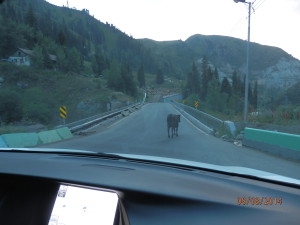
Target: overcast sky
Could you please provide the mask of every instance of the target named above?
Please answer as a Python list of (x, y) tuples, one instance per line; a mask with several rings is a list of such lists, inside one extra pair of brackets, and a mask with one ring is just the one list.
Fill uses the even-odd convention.
[[(102, 22), (107, 22), (114, 25), (122, 31), (136, 38), (148, 38), (159, 41), (172, 40), (185, 40), (193, 34), (216, 35), (221, 35), (234, 37), (247, 40), (247, 27), (248, 5), (243, 3), (236, 3), (232, 0), (96, 0), (68, 0), (69, 8), (74, 7), (78, 9), (88, 9), (91, 15), (93, 15)], [(300, 0), (248, 0), (254, 2), (253, 7), (255, 10), (251, 17), (251, 41), (266, 45), (279, 47), (300, 60)], [(67, 0), (46, 0), (58, 6), (67, 5)]]

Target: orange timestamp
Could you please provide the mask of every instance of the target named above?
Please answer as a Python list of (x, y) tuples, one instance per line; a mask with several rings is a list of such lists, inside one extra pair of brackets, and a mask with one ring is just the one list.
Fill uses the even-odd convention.
[(282, 198), (270, 197), (237, 197), (237, 199), (236, 203), (239, 205), (282, 205)]

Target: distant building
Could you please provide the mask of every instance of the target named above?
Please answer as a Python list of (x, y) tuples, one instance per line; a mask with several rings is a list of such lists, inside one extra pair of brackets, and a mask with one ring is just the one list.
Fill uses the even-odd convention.
[[(31, 64), (31, 58), (33, 54), (33, 51), (28, 49), (20, 48), (18, 48), (16, 52), (7, 59), (7, 61), (15, 64), (20, 65), (30, 66)], [(53, 55), (49, 54), (49, 58), (54, 62), (56, 62), (57, 58), (55, 55)]]

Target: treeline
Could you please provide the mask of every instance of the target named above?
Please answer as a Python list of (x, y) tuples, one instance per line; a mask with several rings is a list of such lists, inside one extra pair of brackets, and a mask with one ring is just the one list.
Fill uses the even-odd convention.
[[(206, 57), (204, 57), (201, 62), (200, 69), (198, 69), (196, 64), (193, 62), (191, 72), (187, 76), (187, 81), (185, 86), (183, 90), (183, 98), (191, 98), (200, 102), (200, 105), (214, 111), (220, 112), (232, 115), (240, 114), (243, 110), (245, 87), (244, 80), (242, 80), (235, 70), (230, 79), (224, 77), (220, 83), (219, 74), (217, 68), (213, 68), (210, 66)], [(257, 108), (257, 99), (258, 85), (255, 81), (254, 87), (249, 83), (248, 95), (249, 103), (249, 110), (254, 112)]]
[[(58, 56), (59, 62), (63, 59), (71, 62), (61, 62), (65, 65), (59, 65), (58, 69), (84, 71), (84, 66), (91, 68), (92, 71), (100, 75), (103, 67), (106, 68), (108, 63), (114, 60), (119, 63), (125, 63), (130, 65), (133, 70), (137, 70), (142, 63), (146, 72), (155, 73), (161, 64), (160, 59), (154, 57), (151, 51), (143, 46), (140, 42), (122, 32), (113, 25), (107, 23), (105, 24), (99, 21), (89, 14), (88, 10), (84, 9), (80, 11), (63, 7), (56, 7), (43, 0), (10, 0), (3, 3), (0, 9), (0, 36), (1, 40), (0, 47), (0, 57), (3, 58), (10, 56), (18, 47), (40, 50)], [(69, 64), (74, 65), (73, 61), (80, 62), (76, 69), (71, 66), (66, 66)]]

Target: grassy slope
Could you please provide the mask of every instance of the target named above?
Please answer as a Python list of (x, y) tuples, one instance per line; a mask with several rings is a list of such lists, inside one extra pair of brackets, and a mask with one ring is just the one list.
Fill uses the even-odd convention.
[(13, 90), (21, 96), (22, 107), (24, 115), (23, 118), (27, 117), (29, 112), (36, 111), (38, 118), (42, 118), (40, 122), (45, 124), (50, 123), (56, 126), (59, 121), (58, 110), (61, 105), (66, 105), (68, 109), (68, 117), (67, 122), (98, 114), (106, 110), (106, 103), (110, 101), (116, 101), (125, 102), (130, 101), (132, 102), (136, 100), (121, 93), (118, 93), (106, 88), (106, 80), (99, 78), (92, 78), (74, 74), (65, 74), (60, 72), (50, 71), (38, 71), (28, 67), (16, 66), (10, 64), (2, 63), (0, 65), (0, 77), (4, 79), (1, 85), (1, 90)]

